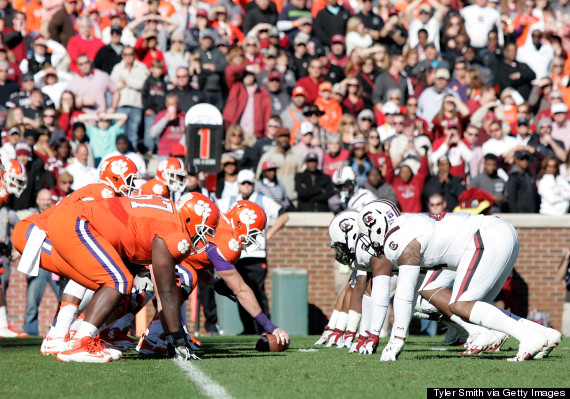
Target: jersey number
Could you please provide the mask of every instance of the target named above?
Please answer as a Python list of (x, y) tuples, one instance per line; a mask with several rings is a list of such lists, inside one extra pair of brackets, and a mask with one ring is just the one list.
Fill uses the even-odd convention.
[(210, 158), (210, 147), (211, 133), (210, 129), (205, 128), (198, 130), (198, 134), (200, 137), (200, 152), (199, 156), (201, 159), (205, 159)]
[(130, 204), (133, 209), (140, 208), (149, 208), (166, 211), (166, 212), (173, 213), (173, 208), (172, 203), (168, 200), (163, 198), (159, 198), (151, 195), (144, 196), (138, 196), (134, 198), (144, 200), (150, 200), (154, 199), (160, 202), (162, 205), (149, 203), (144, 202), (130, 201)]

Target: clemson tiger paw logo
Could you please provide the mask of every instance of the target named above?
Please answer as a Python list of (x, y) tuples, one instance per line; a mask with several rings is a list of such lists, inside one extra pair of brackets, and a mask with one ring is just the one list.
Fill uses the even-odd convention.
[(163, 186), (159, 184), (155, 184), (152, 189), (153, 193), (158, 195), (162, 195), (164, 191), (164, 190)]
[(194, 208), (195, 213), (199, 216), (203, 216), (201, 217), (206, 218), (211, 214), (211, 211), (210, 204), (206, 202), (203, 200), (198, 200)]
[(233, 251), (237, 252), (239, 249), (240, 245), (238, 241), (236, 239), (232, 238), (228, 243), (229, 248)]
[(122, 174), (126, 173), (128, 169), (128, 165), (126, 161), (122, 160), (115, 160), (111, 162), (111, 172), (114, 174), (122, 175)]
[(257, 216), (254, 210), (248, 209), (244, 209), (240, 214), (239, 218), (242, 223), (246, 225), (248, 225), (253, 224)]
[(185, 239), (183, 240), (182, 240), (178, 243), (177, 247), (180, 253), (184, 254), (185, 253), (189, 250), (190, 246), (189, 242)]
[(102, 198), (106, 199), (113, 198), (114, 196), (113, 191), (107, 188), (106, 188), (102, 190), (101, 193)]

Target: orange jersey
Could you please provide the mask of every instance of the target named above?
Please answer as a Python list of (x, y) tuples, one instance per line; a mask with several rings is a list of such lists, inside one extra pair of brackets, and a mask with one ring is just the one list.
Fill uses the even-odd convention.
[[(68, 196), (62, 199), (58, 204), (67, 204), (82, 201), (88, 201), (112, 198), (116, 196), (116, 192), (105, 183), (94, 183), (83, 187), (75, 191)], [(32, 215), (25, 219), (44, 231), (48, 231), (48, 221), (56, 206), (52, 206), (42, 213)]]
[(85, 202), (81, 201), (70, 205), (81, 218), (88, 221), (90, 227), (107, 240), (116, 250), (122, 258), (127, 258), (132, 262), (138, 264), (150, 264), (152, 260), (152, 240), (158, 236), (163, 240), (174, 259), (179, 262), (189, 255), (191, 240), (172, 201), (154, 196), (140, 196), (136, 197), (120, 197), (102, 201)]
[(153, 178), (144, 183), (140, 188), (141, 192), (141, 195), (158, 195), (168, 199), (170, 199), (170, 191), (166, 185), (162, 182), (156, 178)]
[[(242, 250), (242, 246), (235, 231), (231, 226), (225, 216), (222, 216), (214, 237), (208, 237), (208, 241), (216, 246), (216, 254), (225, 261), (233, 265), (235, 265), (240, 258)], [(213, 256), (210, 252), (210, 246), (207, 250), (200, 253), (189, 256), (181, 264), (186, 267), (190, 266), (196, 270), (203, 269), (210, 269), (214, 267), (211, 257)]]

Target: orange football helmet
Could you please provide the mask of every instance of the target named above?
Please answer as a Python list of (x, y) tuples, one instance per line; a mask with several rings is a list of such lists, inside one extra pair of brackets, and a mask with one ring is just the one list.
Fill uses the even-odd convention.
[(255, 239), (258, 235), (263, 234), (267, 221), (266, 215), (263, 209), (255, 203), (247, 200), (238, 200), (226, 214), (229, 219), (232, 226), (236, 231), (240, 240), (247, 252), (254, 251), (260, 247), (260, 243)]
[(5, 186), (5, 183), (1, 181), (0, 182), (0, 206), (2, 206), (6, 205), (7, 202), (9, 197), (9, 194)]
[(23, 164), (16, 160), (10, 160), (4, 164), (5, 171), (2, 175), (2, 179), (5, 187), (8, 192), (14, 195), (19, 198), (27, 186), (27, 175), (25, 167)]
[(108, 185), (117, 193), (127, 196), (134, 196), (139, 194), (140, 190), (135, 185), (135, 180), (139, 178), (138, 170), (134, 162), (126, 156), (119, 155), (110, 157), (102, 161), (99, 167), (100, 173), (99, 181)]
[(193, 248), (192, 253), (194, 254), (203, 252), (207, 247), (208, 242), (207, 237), (213, 237), (217, 228), (219, 223), (220, 213), (218, 208), (215, 203), (206, 196), (200, 193), (193, 192), (184, 194), (175, 204), (181, 219), (191, 238)]
[(173, 192), (182, 192), (185, 187), (187, 174), (184, 163), (180, 159), (173, 157), (169, 157), (159, 162), (157, 167), (156, 178), (163, 183)]

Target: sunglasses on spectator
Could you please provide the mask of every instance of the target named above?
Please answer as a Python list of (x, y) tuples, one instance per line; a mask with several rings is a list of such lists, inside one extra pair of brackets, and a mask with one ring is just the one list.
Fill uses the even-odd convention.
[(371, 135), (370, 134), (369, 139), (379, 139), (379, 136), (375, 135)]
[[(372, 122), (374, 120), (370, 118), (361, 118), (361, 122), (362, 121)], [(376, 137), (378, 137), (377, 135)]]
[(255, 43), (246, 43), (246, 46), (256, 47), (258, 45)]
[(238, 164), (235, 162), (225, 162), (227, 163), (223, 163), (222, 166), (223, 167), (225, 167), (229, 165), (233, 165), (235, 166)]

